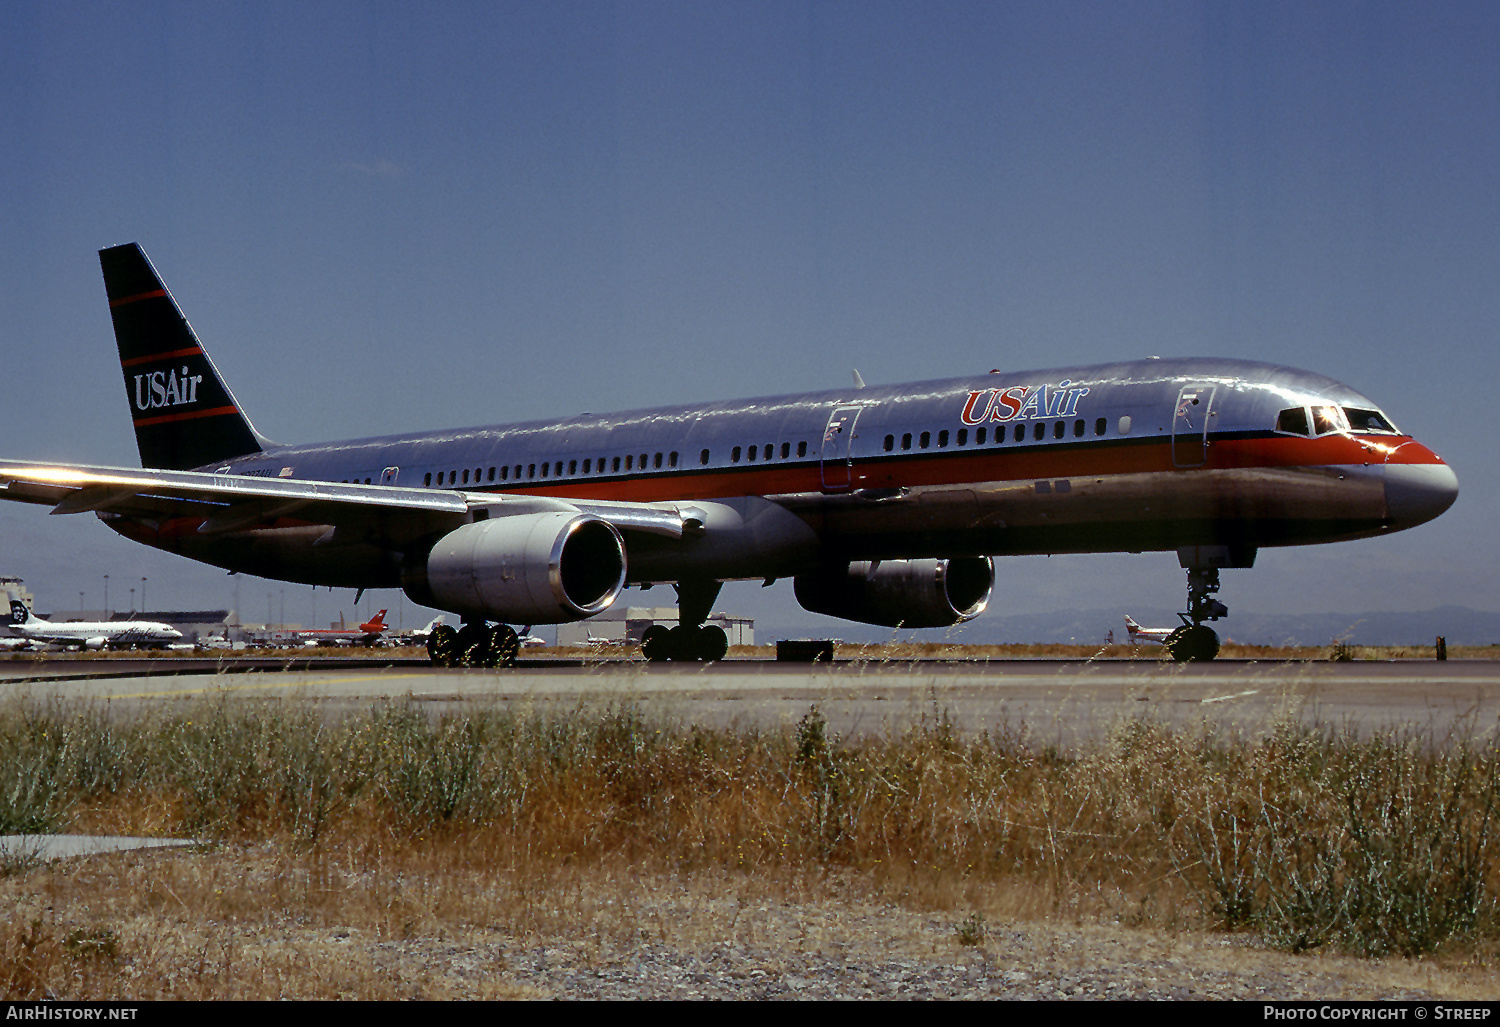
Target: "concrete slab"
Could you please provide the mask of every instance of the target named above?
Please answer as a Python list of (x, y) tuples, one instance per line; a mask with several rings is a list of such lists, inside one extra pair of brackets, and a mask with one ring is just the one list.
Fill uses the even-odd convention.
[(194, 846), (199, 843), (189, 839), (170, 839), (120, 836), (53, 835), (0, 835), (0, 857), (17, 858), (56, 859), (138, 849)]

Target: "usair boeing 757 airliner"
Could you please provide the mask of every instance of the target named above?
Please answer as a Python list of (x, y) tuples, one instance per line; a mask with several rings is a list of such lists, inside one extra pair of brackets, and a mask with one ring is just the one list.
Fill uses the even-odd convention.
[(1259, 548), (1373, 537), (1434, 519), (1457, 498), (1456, 475), (1433, 451), (1399, 430), (1383, 409), (1345, 385), (1309, 372), (1239, 360), (1149, 359), (1094, 366), (994, 372), (961, 378), (307, 445), (274, 445), (253, 428), (141, 248), (133, 243), (100, 251), (103, 274), (143, 469), (0, 462), (0, 498), (49, 505), (54, 513), (93, 512), (127, 538), (234, 571), (314, 585), (402, 588), (415, 602), (461, 615), (464, 627), (435, 629), (428, 645), (435, 663), (512, 663), (519, 645), (511, 624), (557, 623), (590, 617), (610, 607), (627, 584), (674, 583), (679, 597), (680, 627), (651, 629), (642, 646), (648, 659), (717, 660), (727, 651), (723, 631), (703, 624), (724, 580), (790, 578), (805, 609), (865, 623), (929, 628), (967, 621), (985, 609), (995, 583), (993, 556), (1020, 554), (1175, 551), (1188, 577), (1187, 608), (1169, 646), (1177, 659), (1213, 659), (1220, 645), (1208, 622), (1228, 613), (1218, 598), (1220, 568), (1251, 566)]

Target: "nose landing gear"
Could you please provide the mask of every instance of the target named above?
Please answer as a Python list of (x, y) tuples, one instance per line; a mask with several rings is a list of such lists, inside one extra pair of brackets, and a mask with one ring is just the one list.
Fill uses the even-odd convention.
[(1220, 589), (1219, 572), (1220, 567), (1253, 567), (1256, 549), (1236, 549), (1226, 546), (1199, 546), (1179, 549), (1179, 563), (1188, 573), (1188, 611), (1178, 615), (1184, 623), (1167, 637), (1164, 645), (1177, 662), (1212, 661), (1220, 651), (1220, 641), (1215, 631), (1201, 623), (1227, 616), (1229, 612), (1227, 606), (1214, 597)]

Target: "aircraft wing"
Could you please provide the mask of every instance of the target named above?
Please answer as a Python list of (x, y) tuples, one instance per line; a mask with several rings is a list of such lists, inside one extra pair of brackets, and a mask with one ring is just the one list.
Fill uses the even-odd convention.
[(249, 529), (285, 518), (337, 528), (367, 529), (376, 524), (386, 540), (414, 539), (464, 522), (472, 511), (483, 509), (490, 518), (544, 512), (581, 512), (601, 517), (622, 531), (677, 537), (702, 530), (704, 515), (696, 509), (675, 504), (643, 504), (328, 482), (207, 472), (0, 461), (0, 499), (51, 506), (54, 514), (101, 512), (140, 517), (202, 519), (196, 531), (204, 535)]

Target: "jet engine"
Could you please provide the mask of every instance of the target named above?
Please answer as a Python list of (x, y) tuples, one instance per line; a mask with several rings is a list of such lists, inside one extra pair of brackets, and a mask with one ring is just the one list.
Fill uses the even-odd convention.
[(404, 591), (415, 602), (465, 616), (521, 624), (560, 623), (591, 617), (609, 607), (625, 586), (626, 562), (624, 544), (616, 527), (601, 518), (574, 512), (549, 512), (487, 519), (462, 526), (437, 540), (425, 557), (409, 562), (401, 577)]
[(794, 581), (796, 597), (804, 609), (845, 619), (893, 627), (920, 628), (949, 626), (970, 620), (985, 610), (994, 581), (994, 565), (988, 557), (941, 560), (931, 559), (860, 562), (798, 575)]

